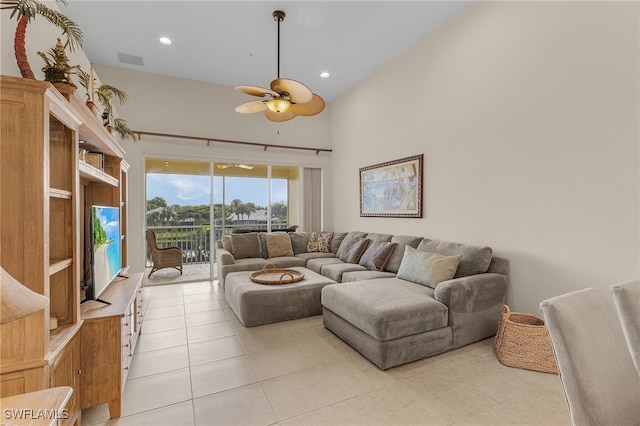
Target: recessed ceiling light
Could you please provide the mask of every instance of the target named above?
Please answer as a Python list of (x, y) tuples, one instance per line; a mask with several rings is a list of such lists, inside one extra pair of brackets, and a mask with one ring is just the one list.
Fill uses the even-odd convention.
[(159, 40), (159, 42), (165, 45), (170, 45), (172, 44), (172, 40), (167, 37), (160, 37)]
[(327, 72), (322, 72), (320, 75), (321, 78), (327, 78), (331, 75)]

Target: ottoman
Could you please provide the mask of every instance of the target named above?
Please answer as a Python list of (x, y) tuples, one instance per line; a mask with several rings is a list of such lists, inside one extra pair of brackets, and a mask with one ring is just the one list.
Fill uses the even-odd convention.
[(267, 285), (254, 283), (250, 278), (252, 271), (230, 272), (225, 279), (225, 299), (242, 324), (247, 327), (318, 315), (322, 314), (321, 294), (322, 288), (330, 284), (336, 284), (336, 282), (303, 267), (287, 268), (294, 269), (304, 274), (304, 280), (291, 284)]

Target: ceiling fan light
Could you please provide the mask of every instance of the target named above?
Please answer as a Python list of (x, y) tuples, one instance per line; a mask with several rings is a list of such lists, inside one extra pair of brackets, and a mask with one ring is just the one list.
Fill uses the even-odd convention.
[(285, 112), (289, 109), (291, 105), (289, 100), (283, 99), (273, 99), (268, 101), (267, 102), (267, 107), (272, 111), (277, 113), (281, 113)]

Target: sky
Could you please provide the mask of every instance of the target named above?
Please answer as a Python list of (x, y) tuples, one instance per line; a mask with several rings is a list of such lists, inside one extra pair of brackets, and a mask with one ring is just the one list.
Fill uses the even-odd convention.
[[(147, 201), (157, 196), (164, 198), (168, 205), (196, 205), (209, 204), (210, 196), (209, 176), (180, 175), (170, 174), (156, 174), (148, 173), (147, 178)], [(225, 177), (225, 202), (228, 206), (233, 199), (239, 199), (245, 203), (252, 202), (257, 206), (266, 207), (268, 193), (267, 178), (249, 178)], [(287, 202), (287, 179), (272, 179), (272, 202)], [(214, 203), (222, 203), (222, 177), (214, 177)]]

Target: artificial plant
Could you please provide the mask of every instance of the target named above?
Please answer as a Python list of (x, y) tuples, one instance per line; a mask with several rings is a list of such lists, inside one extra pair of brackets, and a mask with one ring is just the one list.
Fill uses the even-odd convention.
[[(28, 24), (38, 15), (42, 16), (50, 22), (62, 30), (62, 34), (67, 36), (66, 44), (72, 52), (76, 47), (81, 47), (82, 43), (82, 33), (78, 25), (63, 14), (57, 11), (53, 10), (36, 0), (0, 0), (1, 10), (11, 10), (11, 18), (16, 17), (18, 21), (14, 38), (14, 49), (18, 67), (23, 78), (35, 79), (34, 75), (29, 64), (25, 46), (26, 28)], [(55, 0), (66, 6), (67, 0)]]
[(70, 79), (71, 74), (74, 74), (80, 67), (76, 65), (72, 66), (68, 64), (68, 58), (60, 38), (58, 38), (55, 46), (50, 49), (47, 53), (37, 52), (37, 54), (43, 58), (45, 65), (42, 69), (46, 80), (54, 83), (59, 82), (71, 85), (75, 88), (78, 88)]

